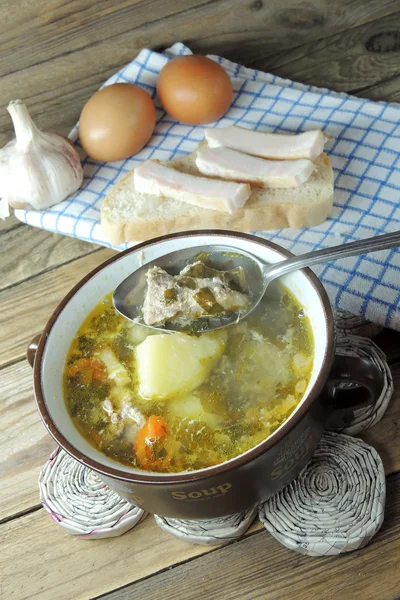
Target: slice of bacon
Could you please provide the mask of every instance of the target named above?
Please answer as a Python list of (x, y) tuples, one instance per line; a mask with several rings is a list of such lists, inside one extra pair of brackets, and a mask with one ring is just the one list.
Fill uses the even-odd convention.
[(306, 158), (313, 160), (319, 156), (323, 151), (325, 142), (328, 137), (320, 130), (311, 130), (295, 135), (289, 135), (266, 133), (246, 129), (236, 126), (230, 126), (223, 128), (205, 128), (205, 135), (206, 139), (210, 148), (222, 146), (243, 152), (248, 154), (265, 158), (288, 160)]
[(268, 188), (289, 188), (296, 187), (307, 181), (316, 167), (310, 159), (286, 160), (268, 160), (248, 155), (238, 151), (223, 147), (200, 147), (195, 158), (197, 169), (204, 175), (232, 180), (251, 183), (256, 186)]
[(223, 181), (187, 174), (163, 165), (156, 161), (148, 160), (137, 166), (134, 170), (134, 185), (137, 192), (154, 195), (160, 197), (167, 197), (179, 201), (198, 206), (203, 208), (232, 213), (243, 207), (250, 195), (251, 189), (248, 184)]

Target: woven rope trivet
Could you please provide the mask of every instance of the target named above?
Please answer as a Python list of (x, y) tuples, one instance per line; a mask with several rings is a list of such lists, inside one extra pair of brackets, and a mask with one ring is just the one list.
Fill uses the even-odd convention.
[(109, 488), (97, 475), (94, 471), (82, 465), (58, 447), (52, 454), (40, 473), (39, 479), (40, 499), (44, 507), (49, 513), (54, 521), (72, 535), (77, 535), (90, 539), (96, 539), (119, 536), (132, 528), (146, 516), (146, 512), (123, 499)]
[(310, 556), (329, 556), (358, 549), (366, 545), (378, 531), (383, 521), (385, 501), (385, 476), (382, 462), (376, 450), (361, 440), (345, 435), (327, 432), (323, 437), (319, 446), (308, 465), (296, 479), (280, 492), (259, 507), (259, 517), (267, 530), (275, 539), (288, 548)]
[(383, 330), (383, 327), (370, 321), (361, 318), (346, 311), (334, 310), (334, 314), (337, 332), (341, 334), (359, 335), (372, 338)]
[(345, 426), (339, 428), (331, 426), (328, 421), (327, 427), (341, 433), (345, 433), (349, 435), (356, 435), (375, 424), (381, 420), (386, 410), (394, 391), (393, 380), (390, 369), (386, 361), (386, 357), (382, 350), (370, 339), (357, 336), (337, 335), (336, 354), (365, 358), (374, 363), (382, 373), (384, 381), (384, 385), (380, 396), (377, 400), (374, 405), (354, 410), (354, 415), (352, 421)]
[(160, 527), (169, 533), (181, 539), (194, 543), (205, 545), (220, 545), (241, 537), (250, 526), (257, 514), (257, 506), (254, 509), (236, 514), (209, 520), (182, 520), (162, 517), (155, 514), (155, 520)]

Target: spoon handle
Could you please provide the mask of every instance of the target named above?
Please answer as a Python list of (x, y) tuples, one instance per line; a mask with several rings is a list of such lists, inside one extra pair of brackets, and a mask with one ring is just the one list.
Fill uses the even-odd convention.
[(378, 251), (400, 246), (400, 231), (391, 233), (375, 237), (363, 239), (357, 241), (307, 253), (264, 267), (263, 272), (264, 280), (265, 284), (272, 280), (289, 272), (323, 262), (361, 254), (366, 254)]

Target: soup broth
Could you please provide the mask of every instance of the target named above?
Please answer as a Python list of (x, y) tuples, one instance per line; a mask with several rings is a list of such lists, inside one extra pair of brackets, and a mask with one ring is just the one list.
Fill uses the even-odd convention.
[(117, 461), (135, 468), (156, 472), (181, 472), (201, 469), (224, 462), (250, 449), (268, 437), (290, 416), (302, 398), (309, 382), (313, 363), (314, 344), (309, 320), (292, 294), (279, 282), (272, 282), (261, 304), (243, 321), (218, 331), (194, 335), (183, 333), (166, 334), (146, 328), (125, 319), (114, 310), (110, 293), (98, 304), (79, 329), (69, 351), (64, 372), (64, 388), (66, 404), (75, 425), (85, 438), (99, 450)]

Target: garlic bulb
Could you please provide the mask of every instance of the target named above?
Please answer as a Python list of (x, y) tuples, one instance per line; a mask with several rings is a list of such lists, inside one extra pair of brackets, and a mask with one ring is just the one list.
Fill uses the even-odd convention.
[(38, 129), (32, 120), (26, 107), (20, 100), (10, 102), (8, 109), (13, 121), (16, 138), (0, 150), (0, 217), (9, 216), (8, 205), (18, 209), (31, 209), (42, 210), (60, 202), (79, 188), (83, 179), (83, 172), (78, 153), (73, 144), (66, 138), (56, 133), (44, 132)]

